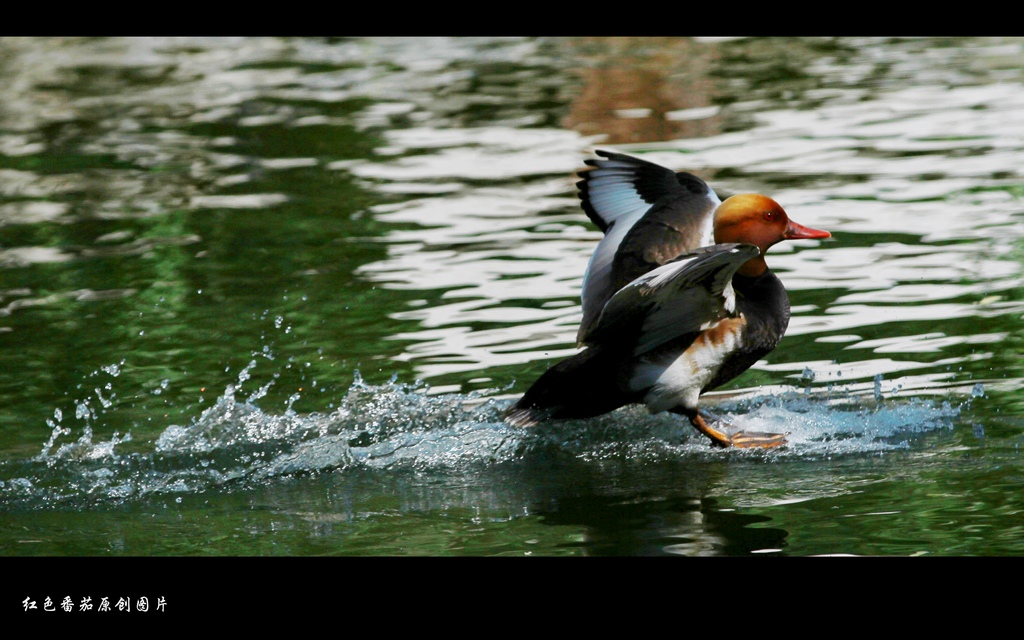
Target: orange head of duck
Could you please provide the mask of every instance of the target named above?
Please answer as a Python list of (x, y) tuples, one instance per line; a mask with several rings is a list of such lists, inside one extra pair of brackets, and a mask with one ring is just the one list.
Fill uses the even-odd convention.
[(716, 209), (714, 216), (714, 239), (716, 243), (748, 243), (759, 247), (761, 255), (747, 262), (738, 272), (748, 276), (759, 276), (767, 267), (763, 257), (768, 248), (782, 240), (803, 239), (820, 239), (832, 237), (829, 232), (810, 228), (790, 220), (782, 207), (772, 199), (758, 194), (740, 194), (727, 199)]

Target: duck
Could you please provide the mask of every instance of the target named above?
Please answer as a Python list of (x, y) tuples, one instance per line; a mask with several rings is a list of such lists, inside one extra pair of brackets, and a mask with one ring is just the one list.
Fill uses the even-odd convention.
[(753, 192), (722, 198), (699, 177), (620, 153), (598, 150), (577, 184), (582, 209), (604, 234), (586, 267), (581, 292), (582, 317), (576, 340), (581, 351), (547, 369), (505, 413), (506, 423), (529, 428), (550, 420), (591, 418), (630, 404), (644, 404), (652, 414), (667, 411), (683, 416), (716, 447), (771, 448), (786, 444), (786, 434), (745, 431), (705, 418), (700, 409), (699, 396), (734, 379), (778, 346), (788, 326), (791, 308), (785, 286), (764, 261), (767, 250), (780, 241), (831, 238), (831, 233), (795, 223), (773, 198)]

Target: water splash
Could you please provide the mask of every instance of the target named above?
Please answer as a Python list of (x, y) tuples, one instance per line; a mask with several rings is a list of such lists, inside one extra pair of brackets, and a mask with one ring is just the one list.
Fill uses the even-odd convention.
[(91, 422), (96, 416), (88, 399), (76, 402), (76, 418), (83, 423), (78, 440), (57, 446), (58, 439), (72, 434), (59, 409), (48, 423), (52, 434), (40, 454), (30, 460), (0, 463), (0, 502), (25, 507), (82, 506), (169, 493), (196, 493), (215, 488), (249, 488), (278, 476), (343, 471), (350, 468), (379, 469), (453, 469), (513, 456), (515, 447), (508, 427), (501, 422), (497, 402), (482, 398), (482, 394), (431, 395), (423, 383), (368, 385), (357, 375), (337, 408), (329, 413), (298, 414), (292, 407), (301, 395), (289, 396), (283, 414), (260, 408), (257, 404), (274, 380), (246, 396), (241, 394), (241, 385), (251, 377), (256, 360), (239, 372), (237, 384), (229, 384), (217, 401), (189, 423), (169, 425), (142, 451), (125, 453), (123, 445), (132, 440), (130, 433), (95, 442)]
[(40, 454), (31, 460), (0, 464), (0, 502), (30, 508), (70, 505), (79, 507), (161, 495), (251, 488), (284, 476), (365, 471), (399, 471), (472, 473), (511, 461), (566, 458), (587, 463), (614, 459), (633, 466), (688, 457), (738, 459), (764, 456), (777, 461), (905, 450), (922, 434), (953, 427), (960, 415), (960, 405), (912, 397), (885, 400), (840, 392), (811, 393), (795, 388), (776, 395), (709, 399), (710, 413), (744, 429), (788, 432), (789, 446), (771, 452), (714, 450), (677, 415), (649, 415), (640, 407), (631, 407), (596, 419), (558, 422), (530, 430), (510, 427), (500, 417), (510, 401), (493, 397), (498, 390), (459, 394), (433, 394), (425, 383), (403, 384), (394, 380), (378, 385), (368, 384), (357, 374), (336, 408), (328, 413), (299, 414), (292, 409), (300, 394), (289, 397), (282, 413), (258, 407), (272, 381), (243, 397), (241, 389), (257, 365), (253, 359), (210, 407), (188, 423), (168, 425), (153, 441), (130, 453), (123, 451), (132, 434), (94, 443), (91, 422), (96, 417), (89, 398), (76, 403), (76, 418), (83, 423), (79, 439), (53, 450), (59, 437), (72, 434), (59, 409), (48, 423), (53, 433)]

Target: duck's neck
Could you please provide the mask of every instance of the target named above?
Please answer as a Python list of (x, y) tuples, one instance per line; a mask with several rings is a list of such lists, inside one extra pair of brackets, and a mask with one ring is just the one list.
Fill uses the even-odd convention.
[(744, 276), (755, 278), (763, 274), (768, 268), (763, 256), (764, 255), (760, 255), (747, 261), (737, 270), (737, 273)]

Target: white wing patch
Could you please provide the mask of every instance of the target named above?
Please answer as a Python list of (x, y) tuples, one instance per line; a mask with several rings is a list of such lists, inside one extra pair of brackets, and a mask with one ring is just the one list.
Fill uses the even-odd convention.
[(644, 212), (640, 212), (636, 219), (626, 221), (622, 224), (616, 223), (600, 241), (591, 257), (584, 275), (581, 295), (584, 317), (583, 325), (589, 325), (589, 319), (600, 314), (601, 307), (606, 302), (611, 291), (611, 270), (615, 255), (624, 237)]
[(589, 170), (587, 177), (587, 186), (588, 198), (596, 214), (609, 226), (613, 224), (631, 226), (654, 204), (644, 200), (634, 186), (638, 167), (633, 163), (612, 159), (604, 159), (595, 167)]
[(607, 231), (592, 255), (584, 274), (581, 294), (585, 326), (590, 324), (589, 320), (599, 315), (601, 308), (613, 292), (610, 290), (611, 270), (614, 258), (623, 240), (632, 228), (654, 204), (642, 199), (633, 183), (636, 177), (636, 168), (634, 164), (608, 159), (589, 171), (587, 182), (588, 199), (595, 212), (607, 225)]

